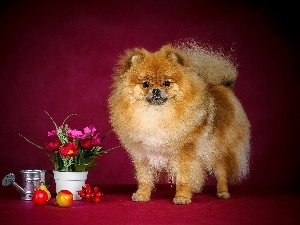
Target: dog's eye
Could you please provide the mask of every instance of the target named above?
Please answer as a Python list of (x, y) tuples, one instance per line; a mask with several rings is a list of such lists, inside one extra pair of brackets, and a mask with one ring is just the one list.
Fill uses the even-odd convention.
[(166, 81), (163, 82), (162, 86), (167, 87), (169, 87), (171, 83), (171, 82), (166, 80)]
[(142, 83), (143, 87), (146, 88), (150, 87), (150, 82), (148, 81), (146, 81)]

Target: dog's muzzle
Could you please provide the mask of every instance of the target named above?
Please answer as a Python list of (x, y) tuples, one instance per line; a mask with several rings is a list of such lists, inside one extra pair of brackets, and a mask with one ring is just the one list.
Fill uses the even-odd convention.
[(149, 92), (147, 99), (147, 100), (149, 103), (158, 105), (162, 104), (167, 101), (168, 98), (162, 93), (160, 89), (153, 89), (153, 90)]

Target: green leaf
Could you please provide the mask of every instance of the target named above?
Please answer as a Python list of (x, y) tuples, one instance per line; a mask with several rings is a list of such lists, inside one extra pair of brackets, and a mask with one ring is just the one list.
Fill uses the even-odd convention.
[(84, 164), (87, 165), (93, 163), (98, 156), (93, 156), (86, 158)]

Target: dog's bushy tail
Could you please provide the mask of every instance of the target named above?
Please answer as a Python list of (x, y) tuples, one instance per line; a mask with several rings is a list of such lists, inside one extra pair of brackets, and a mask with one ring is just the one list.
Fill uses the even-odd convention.
[(216, 51), (209, 47), (205, 46), (201, 46), (200, 43), (194, 40), (187, 40), (180, 43), (176, 45), (180, 50), (184, 52), (189, 59), (191, 64), (190, 66), (201, 76), (209, 83), (215, 85), (223, 85), (231, 88), (234, 86), (237, 76), (237, 67), (229, 56), (226, 56), (221, 52)]

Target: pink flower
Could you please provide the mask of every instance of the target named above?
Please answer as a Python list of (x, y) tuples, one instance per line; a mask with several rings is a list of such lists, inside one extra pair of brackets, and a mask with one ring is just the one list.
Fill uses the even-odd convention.
[(57, 130), (52, 130), (54, 131), (48, 132), (48, 136), (57, 135)]
[(86, 138), (88, 136), (93, 136), (97, 131), (95, 127), (91, 125), (92, 126), (85, 127), (83, 130), (84, 133), (82, 138)]
[(94, 146), (99, 146), (101, 141), (101, 139), (99, 135), (99, 133), (98, 133), (96, 134), (92, 137), (92, 138)]
[(61, 153), (59, 154), (65, 157), (72, 157), (77, 155), (78, 151), (78, 145), (74, 143), (68, 142), (65, 146), (61, 148), (59, 152)]
[(73, 139), (78, 138), (82, 138), (83, 135), (82, 132), (75, 129), (74, 130), (70, 129), (66, 132), (66, 134), (67, 136)]

